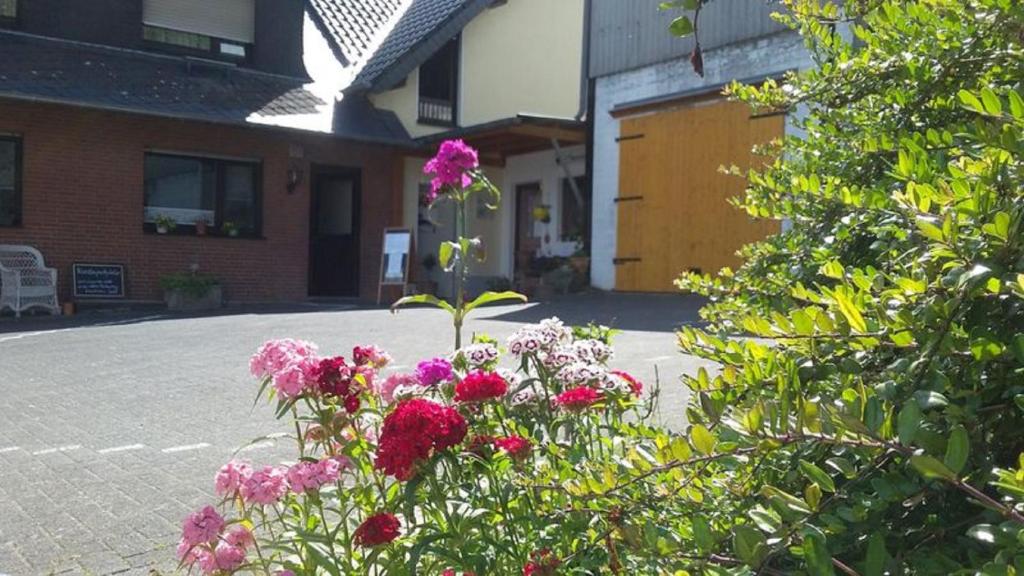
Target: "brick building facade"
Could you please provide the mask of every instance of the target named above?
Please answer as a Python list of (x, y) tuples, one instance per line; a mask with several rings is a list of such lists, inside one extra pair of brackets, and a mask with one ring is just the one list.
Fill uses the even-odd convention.
[[(159, 278), (165, 274), (188, 271), (194, 266), (222, 281), (227, 300), (234, 302), (294, 301), (308, 297), (311, 179), (318, 166), (357, 169), (361, 176), (359, 264), (359, 297), (370, 300), (376, 296), (383, 228), (401, 222), (401, 179), (398, 149), (392, 146), (348, 142), (331, 136), (270, 127), (239, 127), (200, 122), (0, 99), (0, 134), (17, 136), (21, 146), (21, 225), (0, 228), (0, 243), (27, 244), (37, 247), (60, 273), (60, 299), (71, 298), (70, 272), (74, 262), (125, 264), (128, 299), (144, 301), (160, 300)], [(144, 228), (144, 154), (155, 149), (201, 157), (245, 158), (261, 163), (262, 228), (259, 238), (156, 234)], [(289, 192), (288, 170), (297, 169), (304, 178)]]

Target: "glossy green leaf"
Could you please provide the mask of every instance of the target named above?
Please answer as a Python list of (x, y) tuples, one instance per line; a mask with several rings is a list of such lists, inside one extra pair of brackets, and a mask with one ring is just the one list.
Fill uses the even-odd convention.
[(835, 485), (831, 477), (822, 469), (813, 463), (803, 459), (799, 461), (799, 468), (806, 478), (818, 485), (823, 490), (829, 492), (835, 492)]
[(901, 444), (908, 445), (912, 445), (915, 437), (923, 421), (923, 413), (916, 401), (911, 401), (906, 403), (900, 411), (897, 420), (897, 432)]
[(707, 428), (699, 424), (696, 424), (691, 427), (690, 433), (691, 441), (696, 449), (702, 454), (707, 455), (712, 453), (717, 442), (715, 438)]
[(813, 576), (834, 576), (835, 572), (832, 562), (832, 558), (827, 546), (826, 539), (819, 529), (808, 527), (802, 531), (803, 539), (803, 553), (808, 573)]
[(940, 461), (931, 456), (925, 455), (913, 455), (910, 460), (913, 467), (921, 474), (925, 477), (933, 479), (955, 480), (956, 475)]
[(865, 572), (864, 576), (883, 576), (888, 558), (888, 554), (886, 550), (884, 536), (880, 533), (874, 532), (868, 541), (867, 555), (865, 561)]
[(968, 458), (970, 447), (969, 436), (967, 431), (963, 425), (958, 425), (952, 431), (949, 439), (947, 443), (947, 448), (943, 464), (955, 474), (959, 474), (963, 469), (966, 464)]

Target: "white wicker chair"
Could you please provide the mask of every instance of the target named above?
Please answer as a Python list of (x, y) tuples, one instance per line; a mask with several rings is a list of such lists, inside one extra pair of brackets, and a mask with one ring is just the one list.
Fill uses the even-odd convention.
[(18, 318), (23, 311), (35, 307), (44, 308), (55, 314), (60, 315), (60, 308), (57, 296), (57, 270), (50, 268), (46, 268), (43, 257), (39, 251), (29, 246), (13, 245), (0, 245), (0, 312), (9, 307)]

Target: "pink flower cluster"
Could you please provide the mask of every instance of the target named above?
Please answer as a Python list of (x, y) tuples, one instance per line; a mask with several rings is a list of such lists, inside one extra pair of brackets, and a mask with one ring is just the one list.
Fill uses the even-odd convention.
[(292, 398), (300, 395), (309, 383), (315, 380), (318, 361), (316, 356), (317, 346), (301, 340), (284, 339), (270, 341), (264, 344), (250, 360), (250, 370), (254, 377), (260, 379), (271, 377), (276, 390), (283, 398)]
[(542, 321), (538, 324), (523, 326), (508, 339), (508, 346), (509, 352), (516, 356), (521, 356), (525, 354), (548, 353), (561, 346), (570, 343), (572, 338), (572, 330), (564, 325), (556, 316)]
[(186, 517), (183, 524), (182, 537), (177, 548), (177, 554), (183, 564), (190, 567), (196, 565), (207, 575), (219, 572), (232, 572), (246, 563), (246, 549), (254, 543), (254, 537), (249, 529), (241, 525), (235, 525), (224, 532), (225, 521), (213, 507), (208, 506)]
[(302, 461), (290, 467), (285, 474), (289, 486), (293, 492), (299, 494), (319, 490), (322, 486), (337, 482), (343, 469), (349, 465), (348, 460), (342, 457), (333, 457), (313, 462), (309, 461)]
[(461, 140), (447, 140), (440, 145), (437, 155), (426, 163), (424, 167), (424, 173), (434, 175), (431, 184), (431, 190), (426, 199), (427, 204), (433, 203), (446, 186), (466, 188), (472, 184), (472, 179), (469, 172), (479, 167), (479, 160), (477, 151)]

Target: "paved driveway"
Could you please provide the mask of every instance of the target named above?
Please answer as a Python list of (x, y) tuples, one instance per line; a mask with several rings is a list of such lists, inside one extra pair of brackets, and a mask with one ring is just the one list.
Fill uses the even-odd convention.
[[(264, 406), (251, 407), (256, 387), (247, 373), (247, 358), (260, 343), (271, 338), (294, 337), (318, 342), (323, 352), (347, 354), (355, 344), (376, 343), (393, 353), (399, 371), (450, 348), (452, 335), (446, 314), (421, 308), (392, 315), (383, 310), (336, 307), (293, 306), (289, 308), (240, 311), (224, 316), (189, 318), (146, 315), (79, 316), (73, 319), (0, 319), (0, 575), (149, 573), (154, 568), (166, 573), (174, 571), (173, 549), (183, 515), (211, 499), (213, 474), (239, 448), (253, 439), (285, 431)], [(662, 383), (661, 419), (670, 426), (681, 425), (685, 395), (677, 375), (696, 369), (699, 363), (676, 352), (672, 328), (696, 320), (697, 301), (677, 296), (588, 295), (546, 304), (482, 309), (466, 327), (503, 339), (521, 324), (556, 315), (573, 324), (594, 320), (621, 328), (615, 364), (653, 382), (656, 367)], [(277, 463), (290, 454), (288, 447), (264, 440), (245, 450), (244, 457), (260, 463)]]

